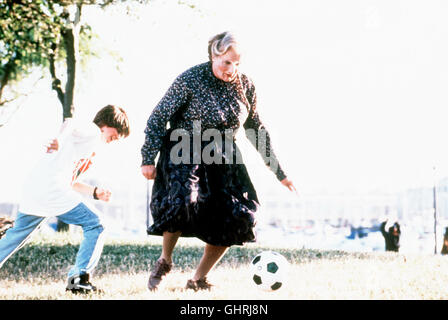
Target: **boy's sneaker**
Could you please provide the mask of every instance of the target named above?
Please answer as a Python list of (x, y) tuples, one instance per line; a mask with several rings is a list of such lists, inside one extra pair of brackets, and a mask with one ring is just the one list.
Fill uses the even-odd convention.
[(83, 274), (81, 275), (77, 275), (73, 276), (68, 279), (68, 283), (66, 289), (66, 291), (71, 291), (71, 292), (76, 294), (80, 293), (82, 294), (95, 293), (100, 293), (103, 291), (99, 289), (98, 289), (89, 282), (89, 274)]

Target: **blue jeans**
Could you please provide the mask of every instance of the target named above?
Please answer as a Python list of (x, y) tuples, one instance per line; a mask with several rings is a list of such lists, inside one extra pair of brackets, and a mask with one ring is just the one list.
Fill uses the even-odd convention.
[[(84, 238), (80, 245), (76, 258), (75, 264), (68, 273), (68, 277), (89, 273), (95, 268), (101, 255), (104, 243), (103, 239), (104, 229), (99, 217), (91, 208), (87, 207), (84, 203), (80, 203), (73, 209), (63, 214), (58, 216), (61, 221), (70, 224), (81, 226), (83, 230)], [(12, 228), (8, 229), (4, 237), (0, 241), (0, 267), (5, 263), (7, 259), (24, 245), (34, 232), (47, 218), (25, 214), (19, 212)]]

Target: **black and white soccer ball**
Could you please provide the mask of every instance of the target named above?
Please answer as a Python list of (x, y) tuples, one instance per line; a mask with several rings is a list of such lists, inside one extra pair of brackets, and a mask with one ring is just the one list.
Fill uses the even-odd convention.
[(285, 257), (278, 253), (274, 251), (263, 251), (254, 257), (251, 262), (251, 274), (253, 282), (257, 287), (263, 290), (268, 291), (273, 291), (277, 290), (283, 286), (289, 269), (289, 264)]

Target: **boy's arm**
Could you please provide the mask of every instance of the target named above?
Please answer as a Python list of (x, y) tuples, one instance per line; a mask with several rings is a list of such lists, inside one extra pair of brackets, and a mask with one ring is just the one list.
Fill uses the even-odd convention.
[(58, 151), (59, 147), (59, 143), (57, 139), (58, 138), (55, 138), (47, 142), (46, 146), (45, 144), (47, 154), (48, 153), (52, 153), (54, 151)]
[(72, 188), (76, 191), (84, 195), (93, 197), (94, 199), (101, 200), (107, 202), (109, 201), (111, 194), (112, 193), (108, 190), (96, 187), (83, 183), (79, 182), (75, 182), (74, 184), (73, 182)]
[(67, 128), (72, 122), (72, 120), (73, 119), (69, 118), (65, 120), (61, 126), (58, 137), (54, 138), (48, 142), (45, 146), (47, 148), (46, 152), (48, 153), (52, 153), (54, 151), (58, 151), (59, 149), (59, 142), (64, 139), (67, 134), (69, 133)]

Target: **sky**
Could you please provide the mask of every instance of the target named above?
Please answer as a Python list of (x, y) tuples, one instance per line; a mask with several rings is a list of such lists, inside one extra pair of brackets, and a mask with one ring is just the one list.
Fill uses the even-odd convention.
[[(238, 35), (243, 53), (240, 69), (253, 79), (257, 90), (259, 112), (272, 137), (274, 149), (286, 174), (295, 184), (300, 194), (372, 192), (395, 192), (414, 187), (427, 186), (448, 175), (447, 120), (446, 114), (448, 79), (448, 4), (443, 1), (373, 1), (368, 0), (336, 1), (269, 1), (251, 0), (239, 1), (193, 0), (186, 2), (195, 4), (194, 10), (175, 1), (152, 1), (148, 6), (134, 7), (127, 15), (125, 5), (103, 10), (88, 8), (83, 11), (83, 20), (91, 25), (99, 37), (96, 47), (102, 55), (91, 60), (86, 69), (82, 70), (77, 83), (76, 116), (90, 119), (105, 104), (116, 104), (126, 109), (131, 120), (131, 137), (107, 148), (96, 172), (110, 182), (130, 183), (136, 188), (143, 188), (146, 182), (140, 173), (141, 147), (147, 118), (176, 76), (188, 68), (207, 60), (207, 42), (210, 37), (225, 30), (232, 30)], [(20, 107), (0, 130), (0, 202), (17, 199), (26, 174), (42, 152), (42, 144), (57, 133), (61, 112), (55, 93), (51, 91), (49, 79), (44, 78), (36, 83), (35, 76), (26, 83), (28, 96), (20, 100)], [(262, 193), (274, 192), (288, 197), (292, 196), (264, 166), (255, 150), (243, 137), (238, 142), (256, 188)]]

